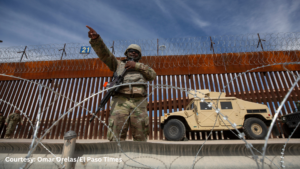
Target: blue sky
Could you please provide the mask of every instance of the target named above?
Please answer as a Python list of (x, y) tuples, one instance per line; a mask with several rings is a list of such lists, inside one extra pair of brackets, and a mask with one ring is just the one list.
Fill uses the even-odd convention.
[(120, 40), (144, 40), (162, 38), (169, 38), (192, 37), (222, 35), (235, 35), (253, 33), (299, 32), (300, 26), (299, 18), (300, 14), (300, 1), (296, 0), (287, 1), (269, 0), (260, 1), (258, 0), (245, 1), (231, 0), (190, 1), (184, 0), (153, 0), (149, 1), (135, 0), (114, 0), (110, 1), (90, 0), (85, 1), (73, 0), (46, 0), (42, 1), (34, 0), (0, 0), (0, 40), (4, 41), (0, 44), (0, 48), (12, 46), (50, 44), (79, 43), (87, 43), (88, 39), (87, 34), (88, 30), (84, 25), (89, 25), (97, 31), (105, 41)]

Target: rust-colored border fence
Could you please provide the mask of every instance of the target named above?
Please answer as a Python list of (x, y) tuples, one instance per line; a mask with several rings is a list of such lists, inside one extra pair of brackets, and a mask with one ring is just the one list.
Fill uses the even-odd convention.
[[(300, 75), (298, 71), (287, 72), (285, 71), (270, 71), (268, 72), (253, 72), (247, 73), (231, 83), (225, 90), (227, 96), (232, 96), (254, 102), (267, 104), (273, 115), (291, 85), (295, 82), (295, 77), (290, 74)], [(0, 101), (0, 111), (4, 112), (4, 116), (6, 116), (14, 111), (14, 107), (6, 103), (6, 101), (24, 111), (34, 124), (36, 121), (38, 110), (38, 87), (30, 82), (19, 80), (13, 80), (9, 81), (0, 81), (0, 98), (5, 101)], [(172, 89), (165, 89), (157, 88), (154, 92), (148, 99), (148, 108), (151, 130), (149, 137), (150, 140), (161, 140), (164, 138), (163, 133), (159, 125), (159, 119), (164, 113), (182, 110), (188, 104), (189, 100), (186, 93), (180, 90)], [(78, 139), (106, 139), (107, 129), (97, 118), (89, 125), (90, 114), (81, 107), (77, 107), (60, 121), (49, 133), (45, 139), (63, 139), (63, 134), (69, 130), (74, 130), (78, 135)], [(151, 83), (154, 85), (165, 84), (182, 88), (203, 89), (220, 92), (238, 73), (224, 73), (222, 74), (203, 74), (169, 75), (160, 75)], [(94, 93), (104, 89), (102, 84), (106, 81), (110, 81), (110, 77), (93, 77), (89, 78), (77, 78), (43, 79), (31, 80), (33, 81), (51, 87), (57, 86), (56, 91), (73, 100), (78, 102)], [(57, 97), (53, 92), (42, 88), (42, 109), (46, 107), (50, 103), (54, 101), (54, 105), (49, 107), (41, 116), (41, 125), (37, 136), (40, 137), (46, 129), (64, 113), (75, 104), (61, 97)], [(300, 100), (300, 83), (298, 83), (289, 97), (282, 110), (281, 115), (290, 114), (295, 108), (295, 101)], [(32, 138), (33, 134), (33, 129), (23, 116), (24, 124), (22, 127), (18, 126), (14, 134), (13, 138)], [(95, 110), (105, 93), (104, 93), (91, 98), (82, 104), (83, 107), (91, 111)], [(214, 131), (209, 139), (238, 139), (232, 133), (225, 131)], [(205, 140), (209, 132), (190, 132), (186, 135), (193, 140)], [(101, 113), (101, 120), (108, 121), (110, 108), (106, 107)], [(5, 133), (5, 127), (0, 129), (2, 139)], [(129, 129), (128, 138), (132, 139), (131, 132)], [(152, 93), (152, 89), (150, 85), (148, 93)], [(271, 134), (271, 138), (276, 137)], [(281, 135), (280, 138), (285, 136)]]

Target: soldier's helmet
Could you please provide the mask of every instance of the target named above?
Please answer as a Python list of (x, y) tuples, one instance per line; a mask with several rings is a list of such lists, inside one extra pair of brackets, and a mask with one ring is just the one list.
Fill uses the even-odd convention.
[(139, 56), (136, 60), (135, 58), (135, 61), (139, 61), (140, 60), (142, 55), (142, 51), (140, 46), (136, 44), (132, 44), (128, 46), (124, 54), (124, 55), (128, 57), (127, 54), (128, 49), (134, 49), (139, 51)]

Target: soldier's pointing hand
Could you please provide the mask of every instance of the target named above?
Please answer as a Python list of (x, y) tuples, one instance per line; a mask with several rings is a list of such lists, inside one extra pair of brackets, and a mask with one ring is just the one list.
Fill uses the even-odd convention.
[(89, 38), (93, 39), (97, 39), (99, 37), (99, 33), (98, 35), (97, 32), (92, 28), (86, 25), (86, 26), (89, 30), (88, 35)]

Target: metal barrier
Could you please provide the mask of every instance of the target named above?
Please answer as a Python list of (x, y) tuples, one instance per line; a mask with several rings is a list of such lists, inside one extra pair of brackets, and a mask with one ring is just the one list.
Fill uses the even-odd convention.
[[(180, 67), (200, 68), (204, 67), (219, 66), (229, 67), (235, 65), (264, 65), (276, 63), (295, 62), (300, 61), (299, 56), (300, 32), (292, 33), (273, 33), (255, 34), (233, 35), (215, 36), (199, 37), (144, 40), (118, 41), (106, 42), (106, 45), (111, 48), (112, 53), (118, 58), (124, 57), (124, 51), (132, 42), (141, 46), (143, 56), (141, 62), (146, 64), (155, 69), (170, 69)], [(107, 67), (99, 61), (93, 59), (98, 58), (93, 50), (87, 55), (80, 54), (81, 46), (90, 46), (87, 42), (83, 44), (78, 43), (56, 44), (0, 48), (0, 73), (36, 73), (60, 71), (73, 71), (96, 70)]]
[[(260, 103), (268, 105), (273, 115), (290, 87), (295, 81), (295, 77), (285, 71), (277, 71), (275, 72), (255, 72), (247, 73), (231, 83), (225, 91), (227, 96), (240, 98), (244, 100)], [(65, 117), (47, 134), (46, 139), (63, 139), (63, 135), (66, 131), (73, 130), (78, 134), (78, 139), (106, 139), (107, 130), (98, 120), (94, 120), (91, 124), (87, 123), (91, 116), (86, 110), (94, 112), (105, 92), (87, 100), (82, 107), (75, 108), (69, 115)], [(0, 81), (0, 92), (1, 96), (0, 105), (0, 111), (4, 111), (4, 116), (6, 116), (14, 111), (15, 108), (5, 102), (8, 102), (28, 113), (27, 115), (35, 124), (38, 112), (38, 87), (27, 81), (16, 80), (14, 81)], [(165, 113), (183, 110), (190, 100), (184, 91), (168, 88), (170, 89), (155, 88), (153, 92), (150, 86), (148, 93), (155, 92), (148, 99), (148, 110), (150, 121), (151, 130), (149, 138), (151, 140), (163, 139), (162, 131), (159, 127), (159, 119)], [(230, 80), (237, 76), (236, 72), (226, 74), (209, 74), (181, 75), (159, 76), (150, 84), (154, 85), (161, 84), (184, 88), (199, 89), (208, 89), (212, 91), (220, 92), (223, 87), (228, 84)], [(99, 91), (104, 90), (103, 83), (111, 78), (101, 77), (94, 78), (76, 78), (45, 80), (33, 80), (31, 81), (51, 87), (56, 86), (56, 91), (69, 98), (77, 102), (90, 95)], [(70, 101), (56, 95), (48, 90), (42, 89), (42, 110), (49, 106), (47, 103), (52, 103), (50, 107), (45, 110), (41, 117), (41, 124), (37, 136), (40, 137), (51, 124), (59, 118), (66, 111), (75, 104)], [(300, 85), (299, 83), (292, 92), (282, 110), (281, 115), (290, 114), (295, 108), (295, 101), (300, 100)], [(33, 129), (25, 117), (24, 120), (24, 127), (18, 127), (13, 138), (32, 138), (33, 134)], [(210, 139), (233, 139), (236, 137), (231, 134), (226, 132), (214, 132)], [(193, 140), (201, 140), (207, 137), (207, 132), (190, 132), (187, 137)], [(101, 113), (101, 120), (108, 121), (109, 113), (110, 109), (106, 107)], [(1, 132), (1, 137), (4, 137), (5, 127)], [(132, 139), (130, 129), (128, 138)], [(297, 75), (299, 75), (299, 71), (292, 71)]]

